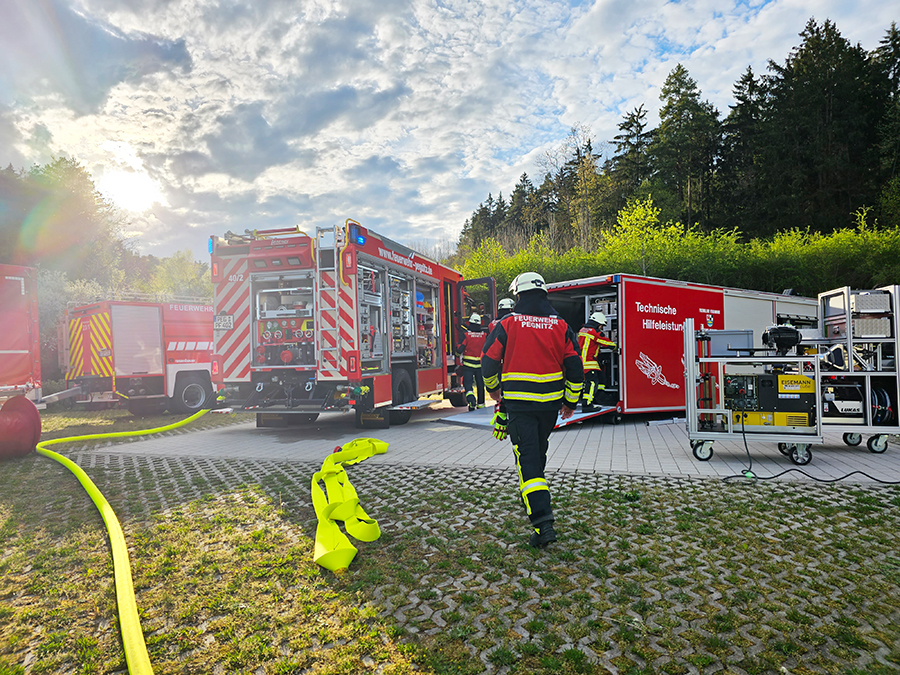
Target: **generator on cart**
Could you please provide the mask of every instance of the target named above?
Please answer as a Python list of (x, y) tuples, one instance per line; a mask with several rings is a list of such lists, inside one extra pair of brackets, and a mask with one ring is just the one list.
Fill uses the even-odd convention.
[(681, 411), (685, 410), (685, 394), (683, 390), (684, 354), (682, 326), (687, 317), (708, 329), (731, 331), (750, 328), (758, 336), (767, 326), (788, 323), (798, 326), (815, 326), (817, 322), (817, 300), (796, 296), (722, 287), (626, 274), (612, 274), (547, 284), (550, 301), (576, 333), (593, 312), (603, 312), (607, 320), (605, 333), (618, 349), (602, 351), (598, 360), (602, 369), (601, 378), (605, 388), (598, 411), (586, 415), (576, 414), (569, 422), (607, 414), (616, 422), (622, 414), (652, 412)]
[(41, 374), (39, 322), (37, 288), (37, 270), (27, 267), (0, 264), (0, 353), (0, 403), (14, 396), (24, 396), (40, 406), (42, 389)]
[(258, 426), (280, 426), (313, 422), (320, 413), (354, 411), (357, 427), (381, 427), (408, 422), (413, 410), (431, 405), (441, 395), (457, 405), (464, 403), (453, 354), (466, 306), (467, 289), (487, 286), (490, 306), (497, 306), (492, 278), (463, 281), (459, 273), (348, 219), (343, 226), (316, 229), (314, 239), (296, 228), (255, 231), (211, 237), (210, 246), (215, 313), (212, 376), (227, 405), (238, 411), (255, 412)]
[(75, 403), (90, 406), (117, 405), (121, 400), (134, 415), (162, 412), (167, 407), (173, 412), (189, 414), (212, 405), (213, 390), (210, 377), (212, 340), (212, 307), (208, 300), (193, 298), (175, 298), (167, 302), (150, 302), (148, 296), (133, 294), (115, 300), (105, 300), (68, 308), (59, 330), (59, 356), (68, 388), (79, 388)]
[(897, 374), (899, 286), (889, 286), (870, 291), (855, 291), (847, 287), (819, 294), (817, 326), (803, 329), (774, 325), (762, 333), (761, 346), (727, 355), (711, 355), (709, 345), (716, 337), (716, 331), (696, 330), (694, 321), (687, 319), (684, 331), (688, 434), (695, 457), (704, 461), (712, 458), (714, 441), (734, 435), (778, 443), (778, 449), (796, 464), (805, 465), (812, 460), (811, 445), (823, 442), (823, 432), (841, 432), (846, 445), (860, 445), (864, 434), (870, 434), (866, 445), (871, 452), (880, 453), (887, 449), (888, 434), (900, 433), (896, 412), (900, 391)]

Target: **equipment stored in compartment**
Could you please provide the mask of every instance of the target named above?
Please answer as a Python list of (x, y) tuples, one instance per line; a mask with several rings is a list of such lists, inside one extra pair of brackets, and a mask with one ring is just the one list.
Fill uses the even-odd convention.
[(400, 424), (409, 419), (411, 410), (433, 404), (432, 395), (463, 393), (453, 372), (456, 327), (462, 315), (463, 288), (478, 281), (487, 285), (489, 304), (496, 304), (493, 279), (463, 281), (459, 273), (367, 229), (351, 219), (341, 225), (317, 228), (313, 238), (296, 228), (211, 237), (210, 248), (215, 304), (215, 351), (213, 357), (213, 377), (231, 408), (256, 413), (260, 427), (292, 422), (308, 423), (325, 411), (354, 411), (357, 426)]

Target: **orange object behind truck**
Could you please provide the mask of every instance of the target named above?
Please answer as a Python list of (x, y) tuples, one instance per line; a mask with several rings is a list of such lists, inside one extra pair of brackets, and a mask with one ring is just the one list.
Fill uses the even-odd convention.
[(102, 301), (68, 309), (61, 331), (60, 357), (65, 370), (67, 387), (81, 386), (81, 391), (75, 402), (85, 404), (111, 404), (123, 400), (130, 411), (136, 415), (160, 412), (167, 407), (173, 412), (189, 414), (211, 406), (213, 393), (210, 375), (213, 317), (212, 305), (202, 302), (178, 302)]

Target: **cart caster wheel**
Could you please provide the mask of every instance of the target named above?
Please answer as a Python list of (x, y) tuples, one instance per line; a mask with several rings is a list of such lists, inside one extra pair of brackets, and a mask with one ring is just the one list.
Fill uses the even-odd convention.
[(790, 459), (794, 464), (803, 466), (809, 464), (812, 459), (812, 454), (810, 448), (810, 444), (793, 444), (789, 446), (789, 455)]
[(843, 442), (847, 445), (852, 447), (857, 446), (861, 443), (862, 439), (862, 435), (858, 433), (843, 433)]
[(782, 455), (787, 456), (791, 453), (790, 452), (788, 444), (784, 442), (779, 442), (777, 445), (779, 451)]
[(708, 461), (713, 455), (713, 441), (700, 441), (692, 443), (692, 451), (695, 458), (701, 461)]
[(888, 444), (888, 436), (881, 434), (869, 438), (867, 442), (867, 446), (870, 452), (878, 454), (884, 453), (886, 451)]

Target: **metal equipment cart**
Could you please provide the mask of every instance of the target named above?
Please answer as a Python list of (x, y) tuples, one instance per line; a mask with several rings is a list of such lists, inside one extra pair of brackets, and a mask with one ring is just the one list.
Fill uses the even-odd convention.
[(892, 285), (868, 291), (858, 291), (845, 287), (819, 294), (819, 320), (818, 335), (804, 342), (815, 346), (821, 358), (822, 394), (822, 425), (825, 430), (843, 433), (843, 441), (850, 446), (860, 445), (864, 434), (868, 434), (867, 447), (872, 453), (883, 453), (888, 447), (888, 434), (900, 433), (897, 417), (898, 387), (897, 357), (900, 340), (898, 333), (898, 318), (900, 314), (900, 286)]
[(800, 466), (812, 460), (811, 444), (822, 443), (824, 431), (842, 433), (846, 445), (858, 446), (867, 433), (867, 449), (874, 453), (886, 452), (889, 434), (900, 434), (896, 412), (900, 395), (897, 362), (900, 340), (897, 321), (900, 316), (900, 286), (894, 285), (862, 292), (845, 287), (819, 294), (818, 328), (799, 330), (786, 326), (772, 326), (764, 335), (770, 350), (747, 349), (748, 356), (711, 357), (708, 350), (709, 332), (695, 332), (693, 318), (684, 322), (687, 429), (694, 457), (706, 461), (712, 456), (713, 441), (731, 436), (778, 443), (779, 450)]
[(695, 334), (693, 318), (684, 321), (686, 391), (686, 425), (693, 454), (698, 460), (707, 461), (713, 456), (713, 441), (742, 436), (751, 440), (777, 442), (780, 451), (798, 465), (808, 464), (812, 460), (811, 444), (823, 442), (821, 419), (816, 413), (816, 402), (821, 398), (818, 355), (789, 356), (785, 354), (717, 357), (707, 355), (708, 335), (705, 330)]

